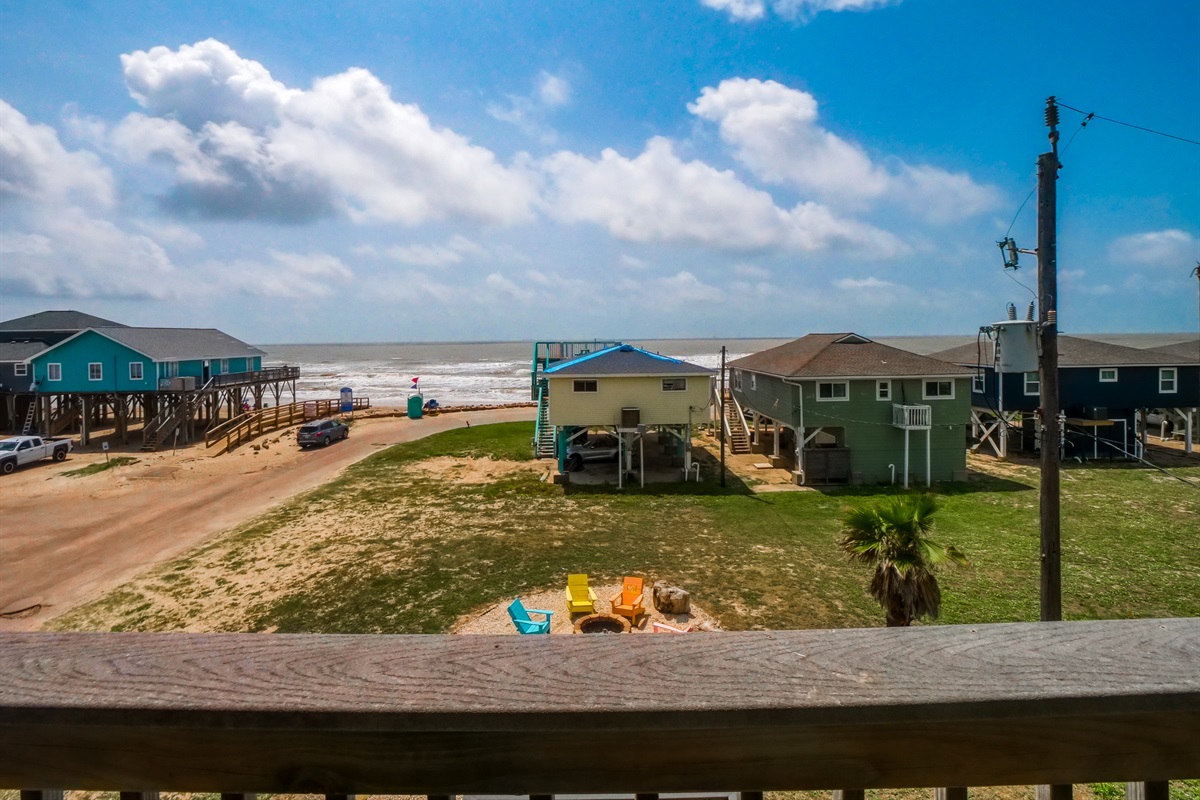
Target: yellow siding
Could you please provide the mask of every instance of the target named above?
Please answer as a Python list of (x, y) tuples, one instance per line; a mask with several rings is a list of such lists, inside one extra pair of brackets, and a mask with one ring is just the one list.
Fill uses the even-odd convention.
[(608, 377), (596, 377), (598, 391), (594, 393), (577, 393), (573, 391), (573, 378), (548, 378), (550, 394), (549, 420), (552, 425), (604, 426), (619, 425), (622, 407), (640, 408), (640, 423), (648, 425), (685, 424), (689, 421), (689, 406), (694, 409), (691, 415), (693, 422), (703, 422), (707, 417), (700, 411), (709, 405), (711, 377), (705, 376), (687, 376), (687, 391), (664, 392), (661, 387), (663, 377)]

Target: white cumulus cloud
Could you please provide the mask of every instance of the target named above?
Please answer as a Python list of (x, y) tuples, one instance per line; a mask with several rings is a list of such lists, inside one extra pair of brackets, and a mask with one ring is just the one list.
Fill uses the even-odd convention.
[(928, 165), (913, 166), (902, 163), (892, 171), (875, 162), (861, 146), (842, 138), (818, 124), (818, 103), (811, 94), (768, 80), (733, 78), (703, 89), (699, 98), (687, 107), (693, 115), (717, 123), (721, 139), (733, 148), (733, 156), (761, 180), (810, 192), (829, 203), (859, 210), (879, 201), (893, 202), (919, 211), (932, 221), (946, 221), (976, 214), (994, 207), (1001, 197), (995, 188), (981, 185), (964, 173), (953, 173)]
[(147, 113), (131, 115), (112, 132), (113, 149), (131, 160), (162, 159), (173, 166), (175, 183), (167, 204), (176, 211), (214, 217), (262, 218), (299, 222), (341, 211), (357, 221), (394, 222), (411, 225), (449, 218), (504, 224), (530, 220), (535, 192), (526, 174), (500, 163), (491, 151), (446, 128), (437, 128), (418, 106), (395, 101), (386, 86), (368, 71), (358, 68), (316, 80), (310, 89), (289, 88), (273, 78), (263, 64), (243, 58), (222, 42), (211, 39), (175, 50), (159, 47), (122, 56), (126, 84)]
[(906, 249), (893, 235), (857, 221), (840, 218), (823, 206), (808, 201), (786, 210), (777, 206), (770, 194), (747, 186), (731, 172), (718, 170), (702, 162), (680, 160), (667, 138), (654, 137), (639, 156), (631, 159), (607, 148), (596, 161), (572, 152), (559, 152), (540, 163), (548, 178), (546, 212), (563, 221), (585, 221), (601, 225), (618, 238), (638, 242), (683, 242), (734, 250), (771, 249), (779, 248), (806, 251), (833, 249), (855, 250), (867, 255), (890, 256)]
[(865, 11), (897, 3), (901, 0), (770, 0), (700, 0), (704, 6), (728, 13), (731, 20), (739, 22), (749, 22), (764, 18), (768, 5), (776, 15), (788, 20), (803, 22), (808, 22), (819, 13), (825, 11)]
[(116, 298), (164, 297), (170, 295), (172, 279), (178, 274), (163, 248), (151, 237), (126, 231), (106, 218), (113, 209), (115, 194), (111, 173), (93, 152), (66, 150), (53, 127), (31, 123), (20, 111), (0, 100), (0, 236), (0, 290), (4, 295), (73, 298), (107, 297)]
[(1108, 249), (1111, 261), (1156, 267), (1180, 268), (1195, 265), (1200, 256), (1200, 239), (1180, 229), (1164, 229), (1166, 230), (1146, 232), (1119, 237), (1111, 242)]
[(328, 297), (336, 293), (354, 278), (353, 272), (337, 257), (323, 253), (295, 253), (279, 251), (269, 251), (270, 260), (241, 259), (231, 262), (209, 262), (200, 268), (211, 277), (207, 283), (211, 291), (231, 291), (253, 296), (304, 299)]

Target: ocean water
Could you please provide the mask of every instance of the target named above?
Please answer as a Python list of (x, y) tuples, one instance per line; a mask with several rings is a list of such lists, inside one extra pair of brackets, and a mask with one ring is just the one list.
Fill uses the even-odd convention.
[[(358, 396), (369, 397), (373, 406), (403, 406), (412, 392), (414, 377), (419, 379), (416, 385), (426, 400), (437, 399), (441, 405), (486, 405), (529, 401), (533, 342), (456, 342), (450, 343), (292, 344), (259, 345), (265, 351), (264, 366), (298, 366), (301, 372), (297, 385), (297, 400), (332, 398), (346, 385)], [(720, 365), (720, 347), (727, 347), (727, 361), (788, 341), (784, 339), (677, 339), (629, 341), (644, 349), (714, 369)]]

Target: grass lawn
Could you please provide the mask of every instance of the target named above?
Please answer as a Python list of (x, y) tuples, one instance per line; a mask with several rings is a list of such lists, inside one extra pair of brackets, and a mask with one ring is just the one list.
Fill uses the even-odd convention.
[[(57, 629), (434, 633), (447, 631), (458, 617), (535, 589), (562, 585), (568, 572), (587, 571), (595, 583), (616, 583), (627, 573), (680, 584), (728, 630), (881, 626), (884, 614), (865, 593), (870, 571), (848, 563), (837, 547), (840, 517), (851, 504), (875, 500), (891, 490), (875, 488), (755, 494), (735, 479), (722, 490), (708, 468), (708, 482), (637, 488), (557, 486), (541, 481), (547, 465), (529, 460), (530, 422), (463, 428), (391, 448), (354, 465), (340, 478), (51, 623)], [(1200, 490), (1157, 472), (1123, 465), (1066, 469), (1063, 474), (1063, 598), (1066, 619), (1200, 615)], [(1036, 469), (998, 464), (996, 474), (940, 488), (935, 537), (964, 549), (974, 567), (942, 572), (943, 624), (1036, 620), (1038, 616), (1038, 498)], [(473, 480), (462, 476), (495, 458), (495, 477)], [(1176, 471), (1200, 483), (1200, 467)]]

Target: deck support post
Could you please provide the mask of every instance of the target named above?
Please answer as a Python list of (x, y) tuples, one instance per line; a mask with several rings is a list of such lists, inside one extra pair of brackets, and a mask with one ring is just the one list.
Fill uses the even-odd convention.
[(910, 430), (905, 426), (904, 433), (904, 452), (903, 475), (903, 486), (905, 489), (909, 488), (909, 466), (910, 444)]
[(80, 444), (84, 447), (88, 446), (90, 442), (90, 435), (92, 428), (92, 417), (93, 407), (90, 395), (82, 395), (82, 409), (80, 427)]
[(1169, 781), (1148, 781), (1146, 782), (1127, 782), (1126, 787), (1126, 800), (1169, 800)]
[(935, 789), (935, 793), (934, 800), (968, 800), (968, 787), (947, 787), (945, 788), (939, 788)]
[(930, 488), (932, 484), (931, 477), (931, 428), (927, 428), (925, 432), (926, 432), (926, 486)]

